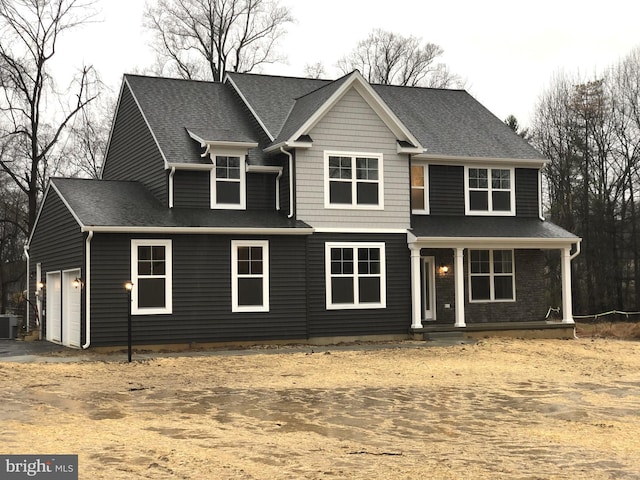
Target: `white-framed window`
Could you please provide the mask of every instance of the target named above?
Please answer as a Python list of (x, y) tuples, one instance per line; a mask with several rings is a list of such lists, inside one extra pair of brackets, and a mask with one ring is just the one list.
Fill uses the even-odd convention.
[(385, 244), (380, 242), (370, 243), (352, 243), (326, 242), (325, 247), (326, 296), (326, 309), (351, 309), (386, 308), (386, 302)]
[(511, 216), (515, 215), (515, 189), (514, 185), (515, 179), (514, 168), (465, 167), (465, 213), (473, 215), (502, 215)]
[(231, 270), (232, 292), (232, 312), (269, 312), (269, 241), (243, 240), (238, 240), (231, 243)]
[(468, 260), (469, 264), (469, 296), (471, 302), (515, 301), (514, 250), (469, 250)]
[(411, 207), (413, 213), (422, 214), (429, 214), (429, 189), (428, 168), (428, 164), (419, 162), (411, 164)]
[(245, 155), (241, 154), (226, 152), (218, 152), (211, 154), (214, 167), (211, 172), (211, 209), (246, 209), (246, 178)]
[(383, 154), (377, 153), (324, 152), (325, 199), (325, 208), (372, 209), (384, 209), (383, 166)]
[(131, 280), (133, 284), (132, 293), (132, 314), (142, 315), (147, 314), (172, 314), (172, 240), (142, 239), (138, 240), (134, 239), (131, 243)]

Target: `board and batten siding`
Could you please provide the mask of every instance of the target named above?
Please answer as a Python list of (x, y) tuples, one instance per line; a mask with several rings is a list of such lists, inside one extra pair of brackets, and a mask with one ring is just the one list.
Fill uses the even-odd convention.
[(112, 130), (108, 150), (105, 157), (102, 178), (106, 180), (117, 180), (138, 181), (147, 187), (161, 203), (168, 206), (168, 193), (167, 174), (164, 168), (164, 159), (141, 113), (126, 82), (123, 88)]
[[(308, 255), (308, 275), (309, 333), (310, 337), (326, 337), (406, 334), (410, 327), (411, 321), (410, 255), (405, 235), (391, 234), (315, 234), (309, 238)], [(326, 310), (325, 246), (326, 242), (381, 242), (385, 243), (386, 264), (386, 308), (362, 309)]]
[[(313, 140), (313, 147), (308, 150), (300, 149), (296, 150), (296, 217), (316, 227), (352, 227), (369, 228), (377, 226), (388, 228), (408, 228), (410, 224), (409, 164), (407, 155), (398, 155), (397, 150), (397, 140), (395, 136), (356, 90), (351, 88), (310, 131), (310, 135)], [(376, 210), (341, 208), (325, 208), (324, 177), (324, 151), (376, 153), (383, 154), (384, 199), (384, 210)]]
[[(145, 238), (171, 239), (173, 259), (173, 313), (165, 315), (133, 315), (133, 344), (166, 344), (200, 342), (249, 341), (306, 338), (306, 265), (305, 258), (306, 240), (304, 236), (266, 236), (168, 235)], [(130, 248), (132, 238), (140, 239), (146, 236), (95, 234), (92, 244), (92, 345), (121, 345), (127, 342), (127, 298), (123, 286), (130, 276)], [(270, 312), (231, 312), (231, 241), (248, 240), (269, 240), (270, 272)]]

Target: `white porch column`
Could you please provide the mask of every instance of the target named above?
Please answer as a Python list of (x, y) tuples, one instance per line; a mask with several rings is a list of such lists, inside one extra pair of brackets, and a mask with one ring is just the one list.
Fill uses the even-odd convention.
[(562, 283), (562, 308), (563, 316), (562, 323), (574, 324), (572, 309), (571, 284), (571, 247), (565, 247), (562, 251), (561, 271)]
[(464, 249), (459, 247), (455, 248), (455, 266), (454, 270), (455, 288), (455, 327), (465, 327), (466, 325), (465, 321), (464, 302), (464, 274), (463, 255)]
[(414, 245), (410, 245), (411, 253), (411, 285), (412, 307), (412, 323), (411, 327), (414, 329), (418, 329), (423, 327), (422, 323), (421, 294), (420, 262), (421, 258), (420, 253), (420, 248)]

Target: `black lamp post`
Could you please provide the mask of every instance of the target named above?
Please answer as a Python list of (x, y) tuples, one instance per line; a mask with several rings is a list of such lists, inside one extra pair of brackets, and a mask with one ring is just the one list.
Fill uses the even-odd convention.
[(124, 286), (127, 292), (127, 298), (128, 312), (127, 316), (128, 322), (128, 362), (130, 363), (132, 359), (132, 315), (131, 317), (132, 293), (133, 284), (131, 281), (127, 281)]

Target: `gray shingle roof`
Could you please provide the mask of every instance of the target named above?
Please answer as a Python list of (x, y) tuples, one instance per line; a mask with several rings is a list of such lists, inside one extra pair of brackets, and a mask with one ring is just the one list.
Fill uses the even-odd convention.
[[(374, 90), (427, 150), (426, 154), (459, 157), (476, 157), (533, 160), (543, 160), (542, 155), (516, 134), (465, 91), (427, 88), (373, 85)], [(216, 83), (126, 75), (126, 79), (141, 107), (168, 161), (179, 163), (202, 163), (197, 143), (188, 135), (187, 130), (207, 136), (207, 140), (247, 142), (252, 141), (258, 142), (260, 137), (231, 85)], [(277, 143), (286, 140), (321, 106), (349, 75), (335, 81), (250, 74), (229, 73), (228, 76)], [(249, 163), (265, 164), (263, 149), (268, 145), (263, 144), (249, 152)]]
[(578, 237), (553, 223), (535, 218), (509, 217), (489, 217), (412, 215), (412, 232), (416, 237), (439, 238), (484, 238), (507, 239), (513, 238), (544, 239), (565, 239), (569, 241), (577, 241)]
[(545, 159), (542, 155), (464, 90), (455, 90), (373, 85), (375, 90), (427, 150), (427, 154), (438, 155), (540, 160)]
[[(188, 134), (187, 129), (194, 129), (208, 135), (218, 136), (220, 140), (242, 142), (252, 141), (258, 142), (259, 137), (252, 125), (251, 120), (243, 111), (242, 106), (229, 85), (219, 83), (149, 77), (126, 74), (125, 79), (128, 84), (152, 130), (167, 161), (173, 163), (203, 163), (198, 153), (202, 151), (197, 143)], [(261, 150), (250, 151), (250, 162), (252, 155), (257, 159), (262, 157)]]
[(119, 227), (146, 228), (150, 227), (183, 228), (192, 227), (242, 229), (279, 229), (310, 228), (304, 222), (290, 220), (274, 211), (251, 211), (223, 210), (166, 208), (139, 182), (60, 178), (53, 178), (51, 181), (83, 225), (89, 227)]
[[(475, 157), (540, 160), (545, 158), (464, 90), (456, 90), (378, 85), (371, 85), (380, 97), (427, 150), (426, 154), (459, 157)], [(229, 76), (267, 128), (278, 142), (296, 129), (291, 127), (303, 125), (299, 118), (308, 118), (311, 105), (322, 105), (301, 98), (333, 81), (234, 73)], [(296, 99), (310, 103), (303, 106), (298, 105)], [(318, 100), (329, 97), (319, 96), (312, 99)]]
[(278, 136), (295, 104), (295, 100), (330, 83), (330, 80), (286, 77), (252, 74), (226, 73), (242, 93), (251, 108), (259, 117), (274, 139)]

